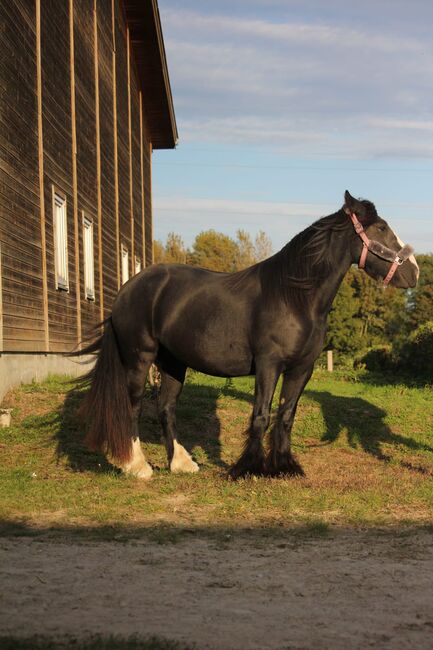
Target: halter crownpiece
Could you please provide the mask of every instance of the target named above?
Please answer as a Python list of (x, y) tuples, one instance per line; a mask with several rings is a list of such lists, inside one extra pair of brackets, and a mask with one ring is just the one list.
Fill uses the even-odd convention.
[(408, 245), (404, 245), (397, 253), (378, 241), (369, 239), (361, 223), (353, 212), (349, 212), (348, 214), (354, 226), (355, 231), (361, 239), (363, 243), (363, 247), (358, 265), (359, 268), (364, 269), (368, 252), (370, 252), (384, 260), (391, 262), (390, 268), (382, 283), (384, 287), (388, 286), (394, 275), (398, 267), (404, 263), (414, 252), (413, 246)]

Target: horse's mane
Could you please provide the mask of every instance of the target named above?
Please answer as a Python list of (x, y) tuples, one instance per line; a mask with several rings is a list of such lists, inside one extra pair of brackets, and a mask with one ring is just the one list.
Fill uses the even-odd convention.
[[(335, 252), (330, 244), (331, 236), (337, 232), (355, 233), (351, 221), (342, 209), (333, 214), (320, 219), (298, 234), (278, 252), (269, 258), (255, 265), (237, 273), (231, 274), (228, 278), (228, 283), (234, 288), (238, 288), (253, 275), (259, 274), (262, 292), (269, 302), (276, 298), (294, 306), (306, 306), (311, 298), (313, 291), (338, 261), (335, 260)], [(365, 207), (368, 219), (371, 223), (378, 217), (375, 207), (370, 201), (361, 201)]]

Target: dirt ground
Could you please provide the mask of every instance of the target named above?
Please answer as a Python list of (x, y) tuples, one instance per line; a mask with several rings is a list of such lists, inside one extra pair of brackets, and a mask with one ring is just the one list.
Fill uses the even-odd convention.
[(21, 636), (40, 634), (56, 637), (67, 635), (83, 638), (94, 634), (147, 637), (153, 635), (194, 644), (196, 648), (235, 649), (367, 648), (420, 649), (433, 647), (433, 534), (426, 530), (396, 533), (382, 532), (337, 531), (321, 538), (282, 533), (278, 538), (231, 536), (215, 539), (194, 534), (174, 544), (159, 544), (146, 538), (124, 541), (78, 541), (20, 537), (0, 539), (0, 633)]

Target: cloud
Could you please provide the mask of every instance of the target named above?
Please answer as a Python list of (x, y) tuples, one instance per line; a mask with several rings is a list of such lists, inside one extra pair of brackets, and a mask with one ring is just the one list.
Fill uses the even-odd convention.
[(238, 228), (244, 228), (252, 233), (256, 233), (260, 230), (265, 230), (272, 240), (275, 250), (279, 248), (296, 234), (322, 216), (335, 211), (335, 206), (323, 204), (307, 203), (260, 201), (252, 201), (177, 197), (155, 197), (154, 204), (154, 212), (156, 228), (156, 237), (165, 240), (168, 233), (173, 230), (173, 224), (181, 219), (182, 227), (182, 235), (187, 245), (191, 245), (196, 235), (202, 230), (213, 228), (234, 237)]
[[(291, 153), (309, 156), (366, 157), (400, 156), (407, 157), (425, 157), (433, 154), (433, 133), (430, 120), (433, 90), (429, 81), (433, 75), (433, 51), (431, 39), (424, 35), (420, 27), (405, 27), (404, 21), (396, 18), (409, 16), (398, 2), (399, 15), (395, 15), (387, 28), (387, 11), (379, 2), (372, 7), (369, 23), (362, 15), (358, 24), (349, 19), (342, 3), (330, 3), (343, 9), (340, 17), (332, 21), (321, 16), (318, 3), (318, 18), (306, 20), (299, 15), (292, 19), (277, 20), (254, 15), (253, 9), (265, 8), (264, 3), (256, 2), (246, 16), (223, 14), (225, 3), (213, 5), (212, 13), (206, 13), (206, 2), (201, 10), (181, 9), (168, 3), (162, 17), (180, 136), (184, 141), (245, 143), (278, 146)], [(274, 1), (273, 8), (285, 5)]]
[[(321, 217), (333, 213), (341, 207), (343, 200), (334, 204), (323, 202), (254, 201), (211, 198), (194, 198), (177, 195), (170, 197), (156, 196), (154, 200), (155, 238), (165, 241), (168, 233), (176, 229), (176, 223), (181, 224), (181, 232), (186, 245), (190, 247), (199, 232), (211, 228), (234, 237), (239, 228), (248, 230), (253, 236), (260, 230), (264, 230), (272, 240), (275, 252), (299, 232)], [(390, 224), (404, 241), (410, 242), (416, 250), (425, 251), (429, 247), (431, 239), (430, 231), (425, 226), (431, 221), (429, 216), (433, 209), (433, 204), (412, 204), (408, 205), (381, 202), (380, 207), (382, 215), (390, 220)], [(414, 232), (412, 218), (408, 220), (406, 213), (408, 209), (416, 216), (418, 225)]]

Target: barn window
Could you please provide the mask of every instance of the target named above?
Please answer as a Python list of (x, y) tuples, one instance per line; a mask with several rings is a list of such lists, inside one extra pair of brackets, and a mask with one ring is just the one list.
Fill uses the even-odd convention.
[(94, 256), (93, 233), (93, 221), (83, 214), (83, 238), (84, 260), (84, 279), (85, 297), (90, 300), (95, 300), (94, 275)]
[(68, 265), (67, 225), (66, 197), (58, 193), (53, 186), (53, 213), (54, 243), (55, 273), (56, 289), (69, 291)]
[(122, 280), (122, 284), (124, 284), (128, 281), (129, 277), (129, 255), (127, 247), (122, 244), (121, 247), (121, 262)]
[(142, 267), (141, 265), (141, 261), (139, 257), (135, 256), (135, 274), (139, 273), (140, 272)]

